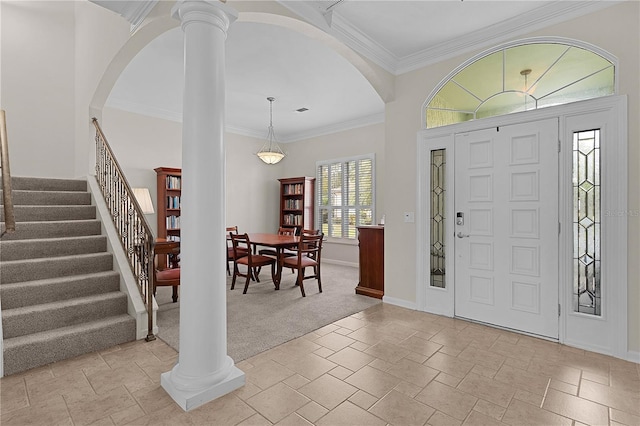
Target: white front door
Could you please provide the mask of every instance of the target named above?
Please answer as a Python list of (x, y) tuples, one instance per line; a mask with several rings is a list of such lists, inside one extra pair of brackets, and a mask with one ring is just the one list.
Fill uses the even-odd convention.
[(511, 125), (459, 134), (455, 136), (455, 255), (455, 316), (558, 339), (558, 245), (559, 241), (558, 198), (558, 120), (554, 118), (528, 123)]

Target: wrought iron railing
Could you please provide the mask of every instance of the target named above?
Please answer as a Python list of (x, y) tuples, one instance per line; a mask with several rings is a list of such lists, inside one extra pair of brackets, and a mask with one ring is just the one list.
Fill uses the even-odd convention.
[(148, 316), (148, 330), (147, 341), (156, 340), (153, 331), (153, 269), (154, 238), (151, 229), (133, 192), (116, 159), (96, 118), (92, 118), (93, 123), (96, 129), (96, 178), (118, 234), (123, 248), (145, 304)]
[(1, 234), (14, 232), (16, 227), (13, 202), (12, 197), (11, 177), (10, 170), (8, 148), (8, 142), (5, 111), (0, 109), (0, 163), (2, 179), (5, 230)]

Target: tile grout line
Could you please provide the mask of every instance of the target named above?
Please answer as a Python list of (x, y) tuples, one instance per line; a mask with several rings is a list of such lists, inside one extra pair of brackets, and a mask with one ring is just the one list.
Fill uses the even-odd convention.
[(541, 402), (540, 407), (542, 409), (544, 403), (550, 386), (551, 380), (551, 378), (549, 378), (544, 394)]

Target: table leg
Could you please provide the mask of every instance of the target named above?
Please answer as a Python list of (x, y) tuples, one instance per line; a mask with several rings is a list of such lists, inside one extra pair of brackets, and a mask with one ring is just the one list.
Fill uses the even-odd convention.
[(283, 251), (280, 247), (276, 247), (276, 275), (274, 281), (275, 286), (276, 290), (279, 290), (280, 282), (281, 282), (282, 268), (282, 255)]

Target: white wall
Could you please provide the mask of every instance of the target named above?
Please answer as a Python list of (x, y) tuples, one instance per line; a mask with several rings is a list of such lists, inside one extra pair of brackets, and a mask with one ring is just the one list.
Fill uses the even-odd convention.
[[(416, 224), (403, 222), (403, 211), (416, 211), (416, 135), (421, 126), (421, 105), (432, 90), (451, 71), (466, 60), (480, 52), (474, 52), (399, 76), (396, 80), (396, 101), (386, 104), (386, 145), (385, 156), (387, 171), (384, 188), (386, 212), (385, 237), (385, 265), (393, 265), (393, 269), (385, 267), (385, 295), (411, 303), (416, 302), (416, 259), (410, 253), (416, 245)], [(618, 57), (620, 61), (619, 93), (628, 95), (629, 137), (629, 212), (629, 234), (628, 253), (620, 253), (628, 257), (628, 301), (629, 349), (636, 352), (640, 351), (640, 241), (640, 191), (638, 183), (640, 179), (640, 136), (638, 124), (639, 111), (639, 54), (640, 50), (638, 33), (640, 12), (640, 2), (624, 2), (598, 12), (550, 27), (527, 36), (561, 36), (586, 41), (605, 49)]]
[(85, 176), (88, 171), (88, 157), (92, 143), (89, 102), (106, 65), (129, 35), (129, 25), (115, 14), (86, 1), (3, 1), (0, 27), (1, 39), (0, 107), (7, 113), (11, 173), (16, 176), (70, 177)]
[(74, 157), (74, 77), (74, 10), (72, 2), (59, 3), (49, 2), (23, 2), (3, 1), (0, 29), (2, 36), (1, 52), (2, 56), (2, 80), (0, 84), (0, 107), (6, 110), (11, 170), (14, 176), (73, 176), (73, 169), (69, 167), (68, 159)]

